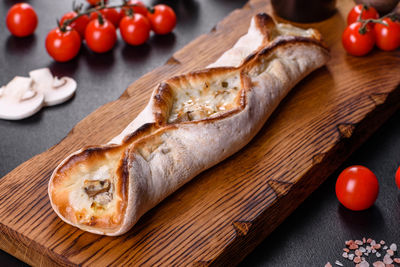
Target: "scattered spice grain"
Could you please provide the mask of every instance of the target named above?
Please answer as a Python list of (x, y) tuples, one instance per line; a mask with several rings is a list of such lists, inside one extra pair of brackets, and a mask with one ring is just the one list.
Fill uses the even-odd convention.
[(385, 264), (381, 261), (377, 261), (373, 263), (373, 266), (376, 267), (385, 267)]

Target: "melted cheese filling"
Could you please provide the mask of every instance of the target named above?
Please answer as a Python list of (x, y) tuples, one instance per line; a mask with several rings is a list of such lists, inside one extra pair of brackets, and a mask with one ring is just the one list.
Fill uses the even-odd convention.
[(280, 23), (276, 25), (276, 28), (272, 31), (270, 39), (272, 40), (280, 36), (296, 36), (311, 37), (315, 34), (315, 30), (310, 28), (306, 30), (304, 29), (293, 26), (294, 25)]
[(90, 218), (93, 216), (97, 216), (107, 214), (115, 210), (116, 204), (116, 200), (114, 194), (115, 189), (111, 169), (107, 166), (102, 166), (93, 172), (90, 172), (77, 180), (77, 182), (71, 185), (72, 189), (69, 195), (69, 201), (72, 208), (78, 212), (77, 220), (81, 223), (90, 223)]
[(175, 123), (185, 121), (201, 120), (205, 118), (214, 117), (222, 113), (233, 109), (238, 106), (238, 102), (240, 87), (240, 77), (230, 77), (221, 81), (214, 81), (211, 83), (205, 83), (198, 87), (194, 88), (193, 87), (187, 88), (178, 88), (179, 92), (177, 92), (171, 109), (168, 121), (170, 123)]

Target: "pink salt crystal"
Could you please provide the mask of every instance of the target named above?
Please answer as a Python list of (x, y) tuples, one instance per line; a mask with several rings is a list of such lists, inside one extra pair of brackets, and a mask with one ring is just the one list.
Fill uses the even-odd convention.
[(352, 240), (348, 240), (346, 241), (345, 242), (346, 247), (347, 246), (351, 245), (354, 241)]
[(360, 263), (361, 262), (361, 258), (358, 256), (354, 258), (353, 262), (356, 263)]
[(391, 257), (392, 256), (394, 255), (394, 251), (390, 249), (387, 250), (387, 255), (388, 253)]
[(380, 243), (382, 245), (386, 244), (385, 243), (385, 241), (381, 240)]
[(328, 261), (325, 265), (325, 267), (332, 267), (331, 263), (329, 262)]
[(393, 258), (394, 262), (400, 264), (400, 258), (394, 258), (394, 260)]
[(369, 237), (367, 240), (367, 243), (371, 243), (372, 241), (371, 237), (370, 239)]
[(381, 248), (381, 244), (377, 244), (372, 247), (377, 250)]
[(358, 249), (358, 245), (354, 243), (352, 243), (351, 245), (350, 243), (349, 249), (353, 250)]
[(364, 244), (365, 242), (366, 244), (366, 238), (364, 236), (362, 240)]
[(355, 250), (355, 255), (357, 256), (361, 256), (362, 254), (362, 252), (358, 250)]
[(376, 267), (385, 267), (385, 264), (381, 261), (377, 261), (373, 263), (373, 266)]
[(363, 242), (360, 240), (356, 240), (355, 243), (360, 246), (361, 245), (363, 245)]
[(343, 251), (347, 252), (347, 253), (351, 251), (347, 248), (343, 248)]
[(390, 256), (391, 255), (387, 254), (384, 256), (383, 262), (386, 264), (392, 264), (393, 262), (393, 261)]

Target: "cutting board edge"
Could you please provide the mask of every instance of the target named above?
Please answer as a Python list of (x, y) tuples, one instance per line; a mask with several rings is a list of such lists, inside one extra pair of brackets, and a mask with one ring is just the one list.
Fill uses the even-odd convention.
[[(24, 235), (0, 222), (0, 249), (26, 263), (32, 266), (42, 266), (46, 267), (61, 266), (79, 266), (69, 261), (67, 258), (66, 258), (53, 252), (49, 249), (41, 245), (34, 240), (24, 237)], [(11, 240), (20, 242), (16, 246)]]

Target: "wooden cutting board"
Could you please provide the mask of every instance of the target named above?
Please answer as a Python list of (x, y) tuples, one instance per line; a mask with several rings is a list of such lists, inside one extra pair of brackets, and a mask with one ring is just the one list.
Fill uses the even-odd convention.
[(101, 107), (75, 126), (61, 142), (47, 151), (22, 164), (0, 180), (0, 248), (32, 265), (188, 265), (236, 264), (241, 260), (276, 227), (312, 192), (369, 136), (400, 106), (400, 51), (390, 52), (374, 51), (366, 57), (358, 58), (346, 55), (340, 43), (341, 33), (345, 26), (345, 15), (353, 5), (352, 1), (338, 0), (338, 13), (324, 22), (299, 26), (314, 27), (320, 30), (331, 50), (332, 58), (327, 66), (314, 72), (296, 86), (249, 145), (228, 159), (201, 174), (144, 216), (132, 230), (120, 237), (105, 237), (84, 232), (61, 221), (51, 209), (47, 193), (47, 184), (52, 171), (62, 159), (82, 146), (105, 143), (120, 132), (138, 113), (145, 105), (154, 86), (162, 80), (173, 75), (201, 68), (209, 64), (237, 41), (247, 30), (251, 17), (258, 12), (273, 13), (268, 1), (252, 0), (241, 9), (233, 12), (207, 34), (201, 36), (171, 57), (169, 61), (132, 84), (119, 99)]

